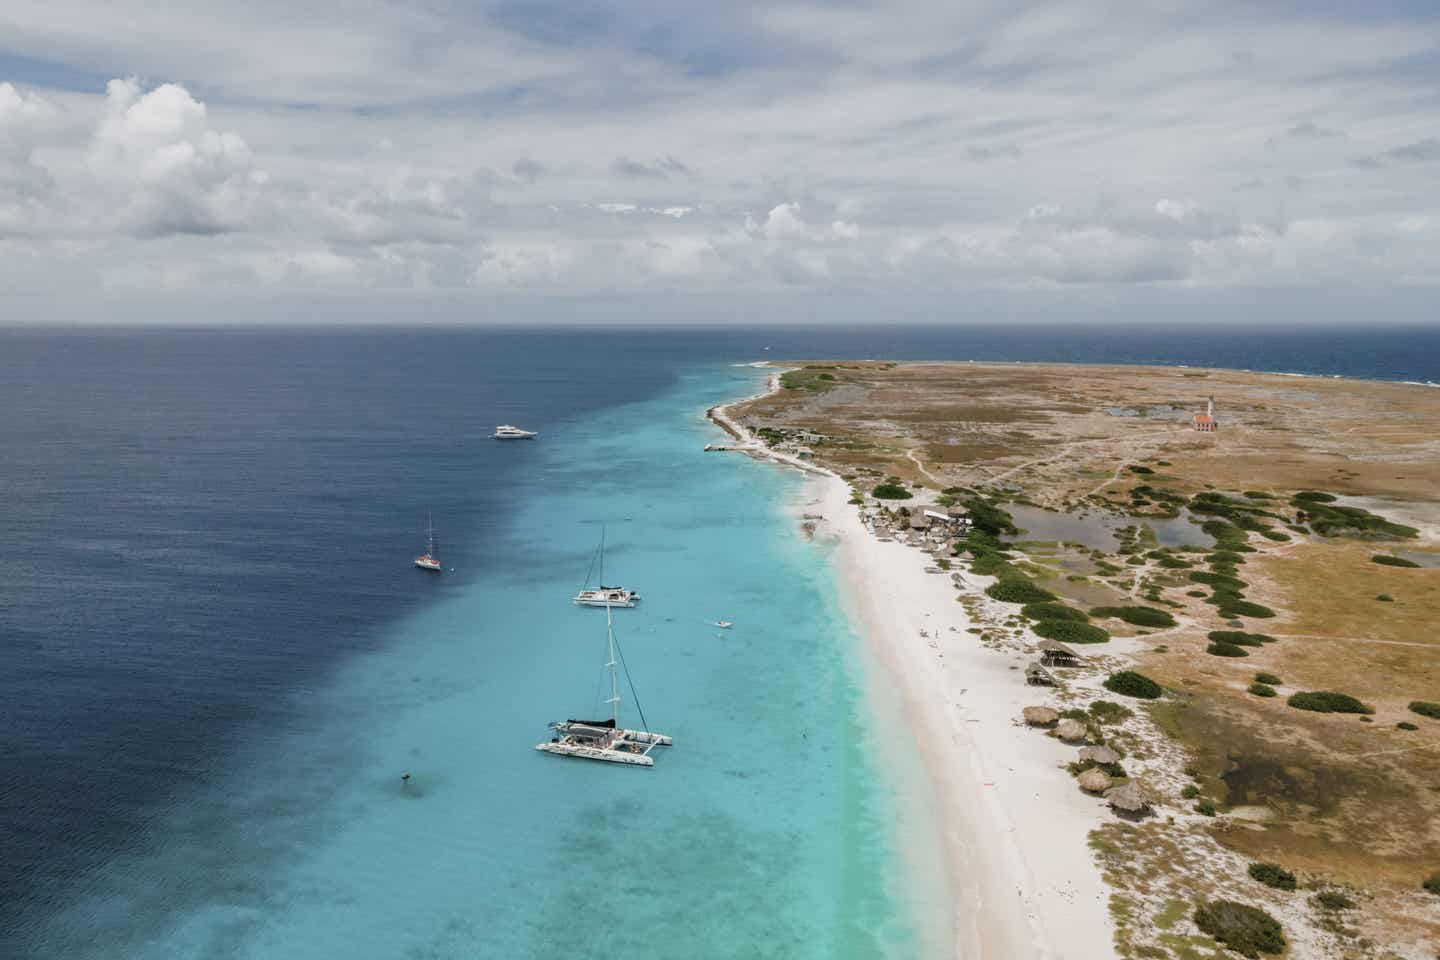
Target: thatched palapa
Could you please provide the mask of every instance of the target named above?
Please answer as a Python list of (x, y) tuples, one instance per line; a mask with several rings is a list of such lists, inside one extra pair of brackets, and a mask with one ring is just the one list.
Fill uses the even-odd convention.
[(1096, 768), (1092, 768), (1081, 773), (1077, 781), (1082, 790), (1092, 793), (1103, 793), (1112, 786), (1112, 780), (1106, 773)]
[(1038, 706), (1031, 706), (1023, 708), (1023, 716), (1026, 723), (1031, 726), (1050, 726), (1056, 723), (1060, 717), (1058, 711), (1050, 707)]
[(1103, 746), (1086, 746), (1079, 751), (1079, 757), (1082, 762), (1091, 761), (1097, 764), (1108, 764), (1117, 763), (1120, 759), (1119, 754), (1111, 748)]
[(1132, 780), (1121, 786), (1108, 790), (1105, 794), (1105, 799), (1113, 809), (1129, 813), (1141, 813), (1148, 809), (1149, 805), (1137, 782)]
[(1084, 724), (1074, 719), (1065, 719), (1059, 723), (1056, 729), (1056, 734), (1059, 739), (1069, 742), (1078, 742), (1086, 739), (1088, 732)]

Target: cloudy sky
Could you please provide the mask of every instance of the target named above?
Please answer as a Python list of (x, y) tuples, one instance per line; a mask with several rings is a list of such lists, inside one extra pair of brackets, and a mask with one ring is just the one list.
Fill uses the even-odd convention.
[(1072, 304), (1277, 302), (1297, 316), (1322, 303), (1427, 304), (1440, 262), (1440, 12), (1434, 3), (1265, 2), (835, 3), (546, 0), (289, 2), (8, 0), (0, 8), (0, 312), (31, 315), (57, 305), (276, 303), (440, 304), (461, 314), (475, 305), (606, 301), (683, 303), (812, 302), (1038, 304), (1041, 314)]

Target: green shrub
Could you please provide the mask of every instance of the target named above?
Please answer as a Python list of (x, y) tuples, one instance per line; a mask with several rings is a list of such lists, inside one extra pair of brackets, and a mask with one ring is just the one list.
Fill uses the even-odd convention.
[(1388, 566), (1408, 568), (1420, 568), (1420, 564), (1408, 559), (1391, 555), (1374, 555), (1370, 558), (1374, 563)]
[(903, 486), (897, 483), (886, 482), (876, 486), (872, 491), (873, 496), (880, 499), (899, 500), (911, 499), (914, 495)]
[(1260, 953), (1279, 954), (1285, 950), (1286, 943), (1280, 924), (1266, 912), (1255, 907), (1228, 900), (1215, 900), (1203, 903), (1196, 909), (1193, 919), (1199, 929), (1232, 950), (1248, 958), (1257, 958)]
[(1309, 503), (1332, 503), (1338, 499), (1331, 494), (1315, 491), (1301, 491), (1296, 493), (1293, 499), (1303, 501)]
[(1201, 801), (1195, 805), (1194, 811), (1199, 814), (1208, 817), (1212, 817), (1216, 816), (1216, 807), (1212, 801), (1207, 799)]
[(1271, 494), (1259, 491), (1244, 491), (1243, 496), (1250, 499), (1261, 500), (1272, 500), (1276, 498)]
[(1218, 612), (1221, 617), (1227, 619), (1235, 619), (1239, 617), (1247, 617), (1261, 619), (1266, 619), (1275, 617), (1275, 612), (1269, 608), (1252, 602), (1240, 600), (1230, 602), (1222, 606)]
[(1214, 565), (1228, 565), (1232, 566), (1245, 563), (1244, 556), (1240, 553), (1228, 550), (1214, 552), (1206, 556), (1205, 560)]
[(1022, 607), (1021, 613), (1028, 618), (1035, 620), (1070, 620), (1083, 621), (1088, 620), (1088, 615), (1082, 610), (1063, 603), (1053, 602), (1029, 603)]
[(1097, 720), (1102, 723), (1118, 723), (1132, 716), (1133, 712), (1128, 708), (1116, 702), (1105, 700), (1097, 700), (1090, 705), (1089, 712)]
[(1026, 580), (1015, 578), (1000, 579), (985, 590), (986, 594), (994, 599), (1007, 603), (1026, 604), (1054, 601), (1057, 599), (1055, 595)]
[(1181, 794), (1182, 798), (1187, 799), (1197, 799), (1201, 794), (1199, 787), (1193, 784), (1188, 784), (1182, 789)]
[(1206, 652), (1214, 656), (1227, 657), (1245, 657), (1249, 655), (1242, 647), (1229, 643), (1218, 642), (1209, 644), (1206, 649)]
[(1116, 618), (1133, 625), (1151, 627), (1167, 627), (1176, 625), (1174, 617), (1166, 611), (1144, 606), (1103, 606), (1090, 609), (1090, 616), (1101, 618)]
[(1396, 724), (1397, 729), (1413, 731), (1420, 729), (1417, 725), (1406, 721), (1401, 721)]
[(1246, 586), (1244, 582), (1235, 577), (1223, 574), (1205, 571), (1193, 571), (1188, 576), (1191, 581), (1208, 585), (1214, 587), (1227, 587), (1235, 591), (1243, 590)]
[(1431, 718), (1440, 719), (1440, 703), (1421, 701), (1413, 701), (1408, 704), (1408, 709), (1412, 712)]
[(1437, 871), (1424, 880), (1421, 885), (1423, 889), (1440, 897), (1440, 871)]
[(1272, 685), (1279, 685), (1283, 684), (1283, 680), (1276, 675), (1266, 672), (1258, 672), (1254, 678), (1257, 682)]
[(1273, 863), (1252, 863), (1248, 869), (1250, 877), (1272, 888), (1283, 890), (1294, 890), (1296, 886), (1296, 879), (1294, 874)]
[(1329, 911), (1337, 911), (1351, 908), (1355, 906), (1354, 901), (1340, 890), (1327, 890), (1317, 893), (1309, 899), (1317, 908)]
[(1154, 474), (1154, 470), (1144, 465), (1130, 465), (1126, 468), (1133, 473), (1143, 475), (1150, 475)]
[(1373, 708), (1346, 694), (1327, 691), (1294, 693), (1287, 701), (1290, 706), (1298, 709), (1326, 713), (1332, 712), (1362, 714), (1374, 714)]
[(1376, 596), (1375, 600), (1382, 602), (1393, 602), (1393, 597), (1387, 594), (1381, 594)]
[(1073, 620), (1042, 620), (1033, 625), (1032, 630), (1038, 636), (1064, 643), (1084, 644), (1103, 643), (1110, 639), (1108, 632), (1091, 624)]
[(1268, 635), (1251, 633), (1240, 631), (1210, 631), (1207, 638), (1213, 642), (1231, 643), (1241, 646), (1258, 647), (1265, 643), (1274, 642), (1275, 638)]
[(1249, 685), (1248, 692), (1254, 695), (1264, 698), (1272, 698), (1278, 696), (1277, 691), (1272, 687), (1263, 683), (1256, 682)]
[(1158, 683), (1138, 672), (1126, 670), (1113, 674), (1105, 680), (1103, 686), (1114, 693), (1141, 699), (1157, 699), (1163, 694), (1163, 689)]

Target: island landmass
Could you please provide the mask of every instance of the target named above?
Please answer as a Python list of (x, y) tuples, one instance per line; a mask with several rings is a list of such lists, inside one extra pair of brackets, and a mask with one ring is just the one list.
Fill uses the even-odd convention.
[(956, 950), (1040, 956), (1202, 957), (1274, 955), (1432, 959), (1440, 939), (1440, 516), (1440, 391), (1424, 385), (1195, 368), (1051, 364), (835, 362), (778, 363), (766, 394), (710, 411), (740, 450), (809, 470), (826, 486), (814, 503), (842, 541), (857, 614), (905, 690), (950, 843), (953, 893), (984, 903), (956, 913)]

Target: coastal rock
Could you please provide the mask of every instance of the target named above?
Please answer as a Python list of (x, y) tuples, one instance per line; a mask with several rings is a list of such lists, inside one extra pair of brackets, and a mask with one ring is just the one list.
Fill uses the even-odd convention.
[(1053, 725), (1059, 720), (1059, 712), (1051, 707), (1037, 706), (1031, 706), (1023, 708), (1023, 717), (1026, 723), (1031, 726), (1046, 727)]
[(1104, 746), (1086, 746), (1079, 751), (1079, 758), (1081, 762), (1092, 761), (1097, 764), (1106, 764), (1117, 763), (1120, 759), (1119, 754), (1112, 749)]
[(1097, 768), (1092, 768), (1081, 773), (1076, 781), (1081, 789), (1091, 793), (1102, 793), (1111, 788), (1113, 782), (1107, 774)]
[(1085, 740), (1087, 736), (1087, 731), (1085, 725), (1075, 719), (1066, 719), (1059, 723), (1055, 731), (1058, 738), (1067, 742), (1077, 742)]

